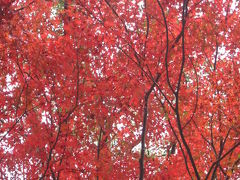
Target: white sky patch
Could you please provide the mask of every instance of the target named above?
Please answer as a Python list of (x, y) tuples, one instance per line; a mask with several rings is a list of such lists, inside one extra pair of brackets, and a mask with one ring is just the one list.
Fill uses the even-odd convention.
[(50, 124), (51, 123), (48, 117), (49, 113), (45, 111), (43, 111), (41, 115), (42, 115), (41, 122), (45, 124)]
[[(7, 74), (6, 77), (6, 88), (3, 89), (3, 92), (10, 92), (14, 90), (14, 88), (15, 88), (19, 85), (17, 83), (13, 84), (12, 82), (12, 78), (17, 74), (15, 72), (13, 75)], [(11, 96), (12, 96), (12, 94), (8, 94)]]
[(119, 131), (120, 131), (125, 127), (123, 123), (118, 123), (116, 126)]

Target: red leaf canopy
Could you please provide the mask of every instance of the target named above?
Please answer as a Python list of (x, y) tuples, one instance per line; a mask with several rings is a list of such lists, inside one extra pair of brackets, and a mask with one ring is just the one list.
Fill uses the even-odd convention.
[(132, 1), (120, 0), (80, 0), (76, 1), (66, 0), (43, 1), (39, 0), (2, 0), (0, 4), (0, 173), (1, 179), (162, 179), (236, 179), (240, 178), (240, 68), (240, 25), (239, 20), (240, 14), (239, 1), (224, 0), (220, 1), (182, 0), (163, 1), (139, 0)]

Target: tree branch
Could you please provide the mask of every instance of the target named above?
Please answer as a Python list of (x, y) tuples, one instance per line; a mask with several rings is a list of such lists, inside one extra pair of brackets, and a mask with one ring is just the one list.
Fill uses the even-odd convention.
[[(144, 102), (144, 108), (143, 125), (141, 139), (141, 153), (139, 161), (140, 167), (140, 175), (139, 180), (143, 180), (144, 174), (144, 162), (145, 146), (145, 138), (147, 122), (148, 110), (148, 101), (149, 97), (155, 86), (155, 83), (153, 83), (150, 89), (146, 92)], [(156, 82), (158, 82), (159, 78), (160, 78), (160, 74), (158, 73), (156, 78), (155, 81)]]
[(169, 78), (168, 63), (168, 58), (169, 44), (168, 29), (168, 27), (166, 17), (162, 6), (159, 0), (157, 0), (157, 2), (161, 10), (162, 15), (164, 20), (166, 35), (166, 42), (167, 46), (166, 44), (165, 60), (165, 68), (166, 70), (167, 82), (172, 92), (175, 94), (175, 92), (172, 86)]
[(187, 142), (186, 143), (185, 137), (183, 133), (182, 127), (181, 124), (181, 120), (179, 112), (179, 92), (181, 83), (181, 79), (183, 72), (185, 61), (185, 38), (184, 34), (185, 24), (186, 23), (185, 18), (187, 15), (187, 10), (188, 0), (183, 0), (182, 18), (182, 62), (180, 71), (179, 75), (177, 88), (176, 93), (176, 105), (175, 109), (176, 117), (177, 124), (181, 139), (187, 151), (187, 153), (190, 159), (190, 161), (194, 170), (195, 175), (198, 180), (200, 180), (200, 176), (199, 174), (194, 160), (190, 149)]
[(237, 143), (230, 149), (221, 157), (212, 164), (205, 178), (207, 180), (209, 176), (211, 173), (211, 172), (215, 165), (225, 158), (226, 156), (232, 152), (234, 152), (232, 151), (240, 145), (240, 141)]

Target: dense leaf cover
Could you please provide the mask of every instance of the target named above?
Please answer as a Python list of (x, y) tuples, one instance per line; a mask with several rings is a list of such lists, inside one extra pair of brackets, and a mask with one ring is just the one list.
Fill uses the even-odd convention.
[(56, 0), (52, 1), (42, 0), (0, 0), (0, 7), (0, 175), (1, 179), (13, 178), (26, 179), (189, 179), (240, 179), (240, 72), (240, 1), (228, 0), (211, 1), (203, 0), (76, 0)]

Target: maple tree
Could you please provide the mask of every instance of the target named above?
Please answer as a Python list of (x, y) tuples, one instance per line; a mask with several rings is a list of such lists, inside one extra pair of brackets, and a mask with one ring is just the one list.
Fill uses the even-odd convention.
[(40, 0), (1, 0), (0, 5), (0, 127), (0, 176), (3, 180), (7, 178), (40, 179), (190, 179), (236, 179), (240, 177), (240, 59), (240, 26), (239, 19), (240, 15), (239, 2), (231, 0), (215, 1), (193, 0), (137, 0), (133, 1), (119, 0), (81, 0), (77, 1), (65, 0), (44, 1)]

